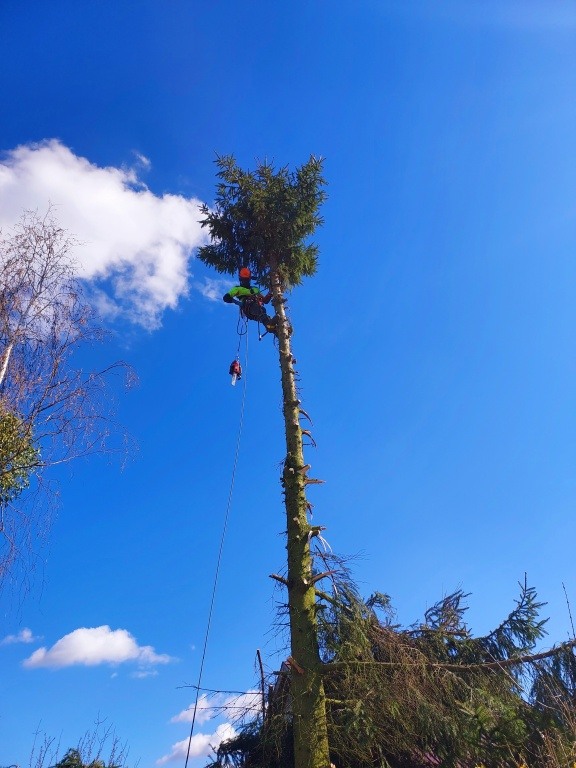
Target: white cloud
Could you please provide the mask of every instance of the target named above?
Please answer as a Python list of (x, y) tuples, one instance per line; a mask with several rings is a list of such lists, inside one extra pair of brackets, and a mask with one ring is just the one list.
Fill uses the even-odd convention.
[[(158, 327), (163, 310), (176, 306), (188, 292), (189, 264), (192, 250), (207, 240), (199, 224), (198, 200), (170, 194), (155, 196), (138, 177), (138, 169), (145, 169), (150, 164), (147, 158), (137, 154), (135, 168), (100, 167), (77, 155), (57, 140), (50, 140), (37, 144), (20, 146), (6, 153), (0, 163), (0, 228), (11, 228), (27, 209), (43, 214), (52, 204), (57, 222), (80, 242), (75, 251), (79, 276), (95, 283), (99, 309), (111, 315), (121, 315), (148, 328)], [(103, 281), (110, 296), (101, 293)]]
[[(193, 736), (190, 742), (190, 758), (210, 755), (212, 751), (217, 749), (221, 742), (232, 738), (236, 735), (236, 731), (230, 723), (225, 723), (218, 726), (215, 732), (211, 734), (198, 733)], [(156, 761), (156, 765), (162, 765), (168, 762), (175, 761), (185, 761), (188, 751), (189, 738), (187, 738), (174, 744), (169, 754), (162, 757)]]
[(21, 643), (28, 644), (36, 641), (38, 638), (34, 637), (32, 631), (28, 628), (23, 628), (20, 632), (14, 635), (9, 635), (5, 637), (0, 641), (0, 645), (4, 645)]
[(48, 667), (53, 668), (61, 668), (75, 665), (94, 666), (101, 664), (117, 664), (125, 662), (135, 662), (144, 667), (168, 663), (173, 660), (168, 655), (155, 653), (153, 646), (139, 646), (134, 637), (125, 629), (112, 630), (107, 624), (96, 628), (79, 628), (61, 638), (50, 648), (43, 647), (37, 650), (23, 662), (23, 666), (30, 668)]

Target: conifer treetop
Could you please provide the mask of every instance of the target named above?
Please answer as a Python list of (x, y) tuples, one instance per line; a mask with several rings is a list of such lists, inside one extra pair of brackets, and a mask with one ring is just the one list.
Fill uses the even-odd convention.
[(317, 267), (318, 247), (307, 239), (322, 222), (318, 211), (327, 194), (323, 189), (326, 183), (322, 175), (323, 160), (313, 156), (293, 172), (287, 166), (277, 169), (269, 161), (260, 162), (254, 171), (241, 170), (232, 155), (217, 157), (218, 177), (216, 200), (213, 208), (203, 204), (201, 225), (208, 228), (211, 242), (199, 249), (199, 259), (220, 273), (235, 274), (242, 265), (249, 267), (255, 280), (262, 285), (269, 286), (271, 262), (275, 265), (283, 286), (288, 288), (301, 284), (303, 277), (313, 276)]

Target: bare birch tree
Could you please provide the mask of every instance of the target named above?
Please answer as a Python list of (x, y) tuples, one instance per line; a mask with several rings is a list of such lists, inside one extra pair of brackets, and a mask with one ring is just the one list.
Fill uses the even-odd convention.
[(83, 295), (71, 254), (74, 242), (48, 213), (44, 218), (28, 211), (10, 234), (0, 238), (0, 581), (33, 548), (33, 539), (44, 527), (46, 520), (40, 509), (46, 505), (29, 505), (30, 493), (21, 494), (32, 483), (38, 488), (46, 468), (107, 448), (112, 426), (108, 397), (105, 392), (108, 375), (114, 372), (128, 374), (128, 367), (122, 362), (116, 362), (102, 371), (86, 373), (73, 365), (72, 356), (82, 345), (103, 339), (103, 331), (96, 325), (93, 310)]

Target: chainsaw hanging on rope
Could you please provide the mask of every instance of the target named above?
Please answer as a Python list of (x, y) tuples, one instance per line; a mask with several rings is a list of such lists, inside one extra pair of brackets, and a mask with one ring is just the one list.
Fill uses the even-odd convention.
[(231, 385), (235, 386), (236, 382), (241, 379), (242, 375), (242, 368), (239, 359), (235, 358), (230, 365), (229, 369), (229, 373), (231, 376)]

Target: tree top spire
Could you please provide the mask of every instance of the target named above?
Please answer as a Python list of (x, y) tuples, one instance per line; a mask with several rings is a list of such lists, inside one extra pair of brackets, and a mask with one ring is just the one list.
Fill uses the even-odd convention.
[(268, 161), (259, 162), (254, 171), (246, 171), (240, 168), (232, 154), (216, 158), (218, 182), (214, 209), (203, 204), (201, 225), (208, 228), (211, 243), (199, 249), (199, 260), (222, 273), (235, 274), (241, 266), (249, 266), (256, 281), (268, 286), (271, 265), (275, 266), (285, 288), (299, 285), (303, 278), (314, 274), (317, 267), (318, 247), (307, 239), (322, 222), (318, 210), (326, 198), (325, 181), (322, 175), (323, 159), (311, 156), (306, 163), (292, 171), (286, 166), (277, 169)]

